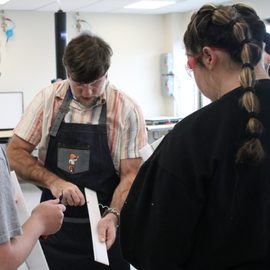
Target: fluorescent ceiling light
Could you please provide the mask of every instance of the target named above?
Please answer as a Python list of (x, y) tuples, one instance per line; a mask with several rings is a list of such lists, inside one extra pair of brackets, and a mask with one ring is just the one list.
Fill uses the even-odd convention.
[(176, 2), (160, 1), (141, 1), (125, 6), (124, 8), (142, 9), (155, 9), (170, 5), (175, 3)]
[(10, 1), (11, 0), (0, 0), (0, 5), (4, 4)]

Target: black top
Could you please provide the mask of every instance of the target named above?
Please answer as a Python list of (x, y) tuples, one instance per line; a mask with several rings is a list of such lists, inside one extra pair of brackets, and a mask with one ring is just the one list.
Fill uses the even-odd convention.
[(187, 117), (177, 124), (173, 130), (166, 136), (151, 157), (142, 166), (135, 180), (121, 213), (121, 238), (123, 257), (138, 269), (165, 270), (184, 269), (203, 270), (220, 270), (224, 269), (253, 270), (270, 269), (267, 261), (270, 257), (270, 107), (270, 80), (260, 80), (255, 88), (261, 104), (259, 116), (264, 128), (261, 138), (262, 144), (266, 153), (266, 158), (257, 166), (247, 163), (241, 166), (235, 164), (237, 150), (249, 137), (246, 127), (249, 117), (248, 111), (239, 105), (239, 99), (243, 96), (243, 91), (240, 87), (226, 94), (221, 98)]

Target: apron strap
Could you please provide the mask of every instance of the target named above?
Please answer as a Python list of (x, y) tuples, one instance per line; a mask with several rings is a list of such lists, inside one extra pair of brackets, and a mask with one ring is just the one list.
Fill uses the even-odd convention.
[(99, 120), (99, 125), (104, 125), (106, 126), (107, 110), (106, 102), (105, 102), (102, 107), (102, 109)]
[[(69, 88), (68, 90), (63, 101), (63, 102), (60, 107), (58, 113), (56, 117), (53, 121), (53, 123), (49, 134), (54, 137), (56, 137), (57, 134), (60, 126), (66, 114), (69, 110), (69, 105), (72, 99), (72, 97), (69, 93), (70, 89)], [(68, 87), (70, 88), (70, 86)]]
[[(70, 85), (69, 88), (61, 105), (57, 114), (57, 115), (53, 121), (53, 123), (49, 134), (54, 137), (56, 137), (57, 134), (61, 124), (66, 114), (69, 110), (69, 106), (72, 99), (72, 95), (70, 93)], [(102, 107), (102, 109), (99, 120), (99, 125), (103, 125), (106, 126), (107, 112), (107, 107), (105, 102)]]

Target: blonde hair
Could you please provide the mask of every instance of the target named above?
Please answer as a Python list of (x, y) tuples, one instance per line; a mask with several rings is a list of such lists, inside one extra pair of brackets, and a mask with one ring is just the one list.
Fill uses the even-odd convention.
[[(199, 11), (193, 14), (187, 30), (184, 36), (185, 47), (191, 54), (196, 55), (202, 51), (203, 47), (207, 46), (225, 49), (230, 56), (231, 60), (237, 63), (242, 63), (243, 67), (239, 76), (239, 80), (241, 85), (245, 91), (239, 102), (249, 113), (249, 119), (246, 128), (250, 135), (249, 139), (243, 143), (236, 155), (236, 163), (242, 163), (247, 160), (257, 164), (264, 158), (265, 153), (261, 144), (260, 137), (263, 130), (263, 126), (259, 118), (258, 114), (260, 110), (260, 103), (254, 89), (255, 81), (254, 66), (261, 60), (262, 54), (262, 45), (264, 41), (266, 44), (265, 50), (270, 51), (270, 43), (269, 34), (266, 32), (265, 25), (260, 19), (253, 8), (243, 4), (230, 5), (226, 6), (216, 6), (211, 4), (203, 5)], [(197, 63), (202, 65), (200, 58)]]

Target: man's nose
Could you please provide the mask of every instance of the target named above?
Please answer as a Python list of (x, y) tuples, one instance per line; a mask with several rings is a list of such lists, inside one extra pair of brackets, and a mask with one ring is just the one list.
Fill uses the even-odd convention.
[(84, 97), (88, 97), (92, 95), (93, 94), (93, 90), (91, 86), (88, 85), (84, 85), (83, 88), (83, 95)]

